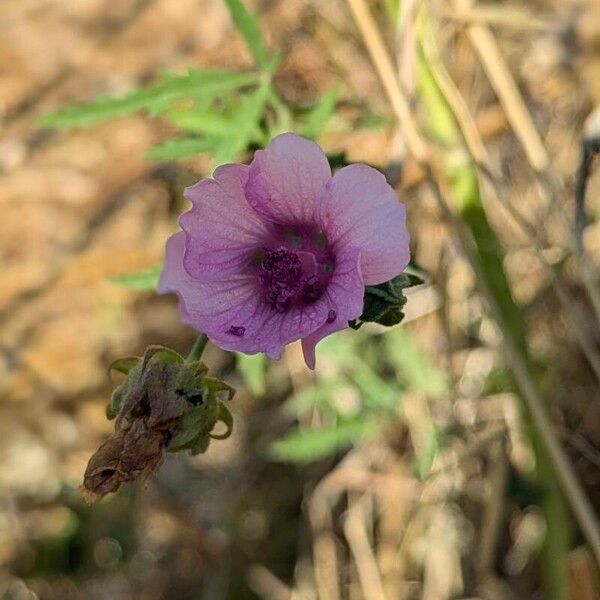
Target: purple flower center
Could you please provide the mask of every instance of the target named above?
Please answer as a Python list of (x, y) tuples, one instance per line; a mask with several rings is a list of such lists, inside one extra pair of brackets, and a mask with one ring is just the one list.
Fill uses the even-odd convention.
[(302, 284), (303, 269), (298, 254), (281, 247), (279, 249), (266, 251), (260, 265), (259, 275), (265, 289), (265, 297), (270, 306), (279, 312), (283, 312), (289, 308), (292, 300)]
[(317, 301), (321, 297), (333, 270), (331, 262), (322, 263), (318, 262), (319, 256), (309, 250), (302, 249), (302, 245), (298, 244), (301, 248), (292, 250), (282, 245), (273, 250), (266, 250), (262, 256), (259, 266), (259, 276), (264, 289), (265, 299), (271, 308), (282, 314), (295, 304), (311, 304)]

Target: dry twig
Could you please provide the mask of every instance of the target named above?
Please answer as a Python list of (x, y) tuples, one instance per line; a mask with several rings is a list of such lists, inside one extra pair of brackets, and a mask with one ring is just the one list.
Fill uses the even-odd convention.
[(364, 598), (375, 600), (386, 600), (376, 559), (370, 544), (365, 525), (366, 509), (362, 499), (354, 503), (348, 511), (344, 526), (344, 532), (356, 565)]
[[(565, 214), (558, 183), (550, 169), (551, 163), (548, 153), (527, 106), (492, 33), (482, 24), (472, 24), (467, 27), (467, 33), (491, 84), (519, 141), (534, 172), (537, 181), (546, 198), (548, 206), (553, 206), (564, 222), (579, 265), (583, 283), (594, 308), (598, 320), (600, 321), (600, 294), (592, 268), (582, 248), (578, 251), (577, 240)], [(458, 9), (471, 7), (474, 0), (455, 0), (454, 6)]]

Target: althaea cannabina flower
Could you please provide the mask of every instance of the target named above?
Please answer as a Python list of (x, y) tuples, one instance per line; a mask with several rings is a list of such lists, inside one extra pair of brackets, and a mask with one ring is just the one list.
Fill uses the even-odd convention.
[(404, 270), (409, 260), (408, 235), (405, 224), (405, 210), (381, 173), (363, 164), (348, 165), (332, 176), (326, 156), (316, 143), (287, 132), (277, 137), (263, 150), (256, 151), (251, 165), (229, 164), (216, 168), (213, 177), (186, 188), (185, 195), (193, 204), (192, 209), (180, 217), (181, 231), (167, 241), (166, 261), (159, 285), (160, 293), (174, 292), (179, 296), (182, 321), (206, 333), (214, 343), (224, 349), (250, 353), (265, 352), (270, 358), (279, 358), (286, 343), (301, 339), (306, 364), (314, 369), (316, 343), (331, 333), (344, 328), (362, 313), (364, 287), (387, 281)]

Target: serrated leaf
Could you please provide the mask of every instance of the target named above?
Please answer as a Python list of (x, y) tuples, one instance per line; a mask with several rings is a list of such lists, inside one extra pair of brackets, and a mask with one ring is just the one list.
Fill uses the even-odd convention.
[(171, 111), (166, 115), (169, 121), (178, 127), (194, 133), (218, 137), (235, 137), (240, 132), (232, 120), (214, 111), (206, 111), (202, 112), (192, 109), (179, 109)]
[(324, 127), (334, 114), (337, 100), (339, 93), (339, 88), (336, 86), (326, 92), (309, 112), (305, 123), (301, 129), (301, 134), (307, 137), (314, 139), (320, 134)]
[(239, 32), (243, 37), (253, 57), (255, 64), (263, 69), (269, 66), (270, 60), (270, 56), (262, 35), (257, 17), (249, 12), (241, 0), (224, 0), (227, 6), (236, 27)]
[(114, 277), (109, 278), (109, 281), (122, 287), (138, 291), (145, 291), (156, 290), (162, 269), (162, 264), (157, 264), (152, 267), (133, 272), (122, 276)]
[(284, 438), (274, 443), (271, 448), (271, 455), (275, 460), (290, 462), (310, 462), (332, 454), (350, 445), (354, 442), (364, 439), (373, 435), (378, 431), (381, 425), (381, 421), (373, 418), (358, 417), (350, 419), (340, 420), (335, 426), (306, 429), (299, 429), (289, 434)]
[(251, 390), (254, 395), (259, 396), (264, 394), (266, 389), (265, 376), (267, 362), (265, 354), (261, 353), (250, 355), (240, 353), (236, 353), (236, 367), (241, 374), (247, 387)]
[(246, 149), (251, 142), (259, 142), (260, 127), (259, 123), (262, 117), (265, 105), (269, 97), (271, 90), (271, 85), (268, 83), (263, 83), (260, 87), (250, 94), (245, 95), (238, 110), (235, 112), (233, 124), (238, 130), (237, 136), (230, 138), (224, 138), (220, 139), (213, 149), (215, 161), (218, 165), (235, 160), (242, 151)]
[(49, 128), (60, 128), (83, 127), (111, 119), (121, 117), (144, 110), (153, 115), (159, 114), (174, 103), (183, 99), (201, 98), (204, 96), (215, 97), (258, 81), (257, 73), (235, 73), (224, 71), (209, 71), (190, 69), (186, 75), (164, 74), (160, 83), (155, 86), (131, 92), (120, 97), (102, 97), (88, 104), (68, 107), (42, 117), (39, 121), (39, 126)]
[(214, 141), (206, 138), (178, 138), (180, 139), (169, 140), (150, 149), (144, 154), (144, 158), (148, 160), (175, 160), (198, 154), (209, 153), (213, 149)]

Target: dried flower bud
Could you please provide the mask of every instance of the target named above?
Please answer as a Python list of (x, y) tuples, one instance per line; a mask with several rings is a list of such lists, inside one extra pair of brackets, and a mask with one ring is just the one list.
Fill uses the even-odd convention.
[[(160, 468), (166, 451), (177, 451), (189, 449), (193, 455), (207, 450), (211, 438), (222, 439), (230, 435), (233, 423), (231, 413), (220, 400), (230, 400), (235, 391), (223, 382), (207, 376), (208, 370), (201, 362), (188, 361), (172, 350), (159, 346), (149, 346), (142, 358), (133, 357), (117, 360), (110, 368), (126, 374), (126, 378), (113, 392), (107, 411), (108, 418), (115, 418), (115, 432), (96, 452), (89, 461), (81, 488), (82, 495), (88, 503), (94, 503), (108, 493), (116, 491), (122, 484), (141, 478), (146, 479)], [(223, 435), (210, 435), (218, 420), (225, 423), (227, 430)]]

